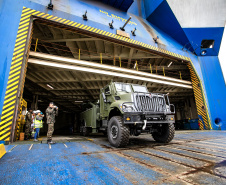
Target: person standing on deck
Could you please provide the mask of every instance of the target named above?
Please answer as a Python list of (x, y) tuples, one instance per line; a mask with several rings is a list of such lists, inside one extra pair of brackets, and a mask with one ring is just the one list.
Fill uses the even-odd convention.
[(54, 144), (56, 143), (52, 141), (52, 135), (54, 131), (54, 129), (55, 117), (58, 116), (58, 107), (53, 104), (55, 103), (51, 102), (46, 110), (46, 115), (48, 127), (47, 138), (47, 144)]
[(31, 125), (33, 121), (32, 118), (32, 110), (33, 109), (29, 108), (27, 113), (26, 116), (25, 132), (25, 140), (27, 140), (31, 138)]

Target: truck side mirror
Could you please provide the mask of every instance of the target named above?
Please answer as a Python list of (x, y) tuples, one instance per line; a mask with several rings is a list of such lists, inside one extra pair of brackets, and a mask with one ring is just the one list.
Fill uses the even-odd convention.
[(102, 94), (104, 102), (106, 102), (106, 97), (103, 91)]
[(170, 111), (173, 113), (175, 113), (175, 106), (172, 104), (170, 104)]

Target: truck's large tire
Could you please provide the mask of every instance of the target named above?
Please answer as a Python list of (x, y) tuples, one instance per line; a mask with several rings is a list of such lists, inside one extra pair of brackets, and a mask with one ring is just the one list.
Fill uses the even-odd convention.
[(129, 136), (130, 134), (129, 127), (125, 125), (123, 125), (122, 117), (118, 116), (115, 116), (111, 118), (108, 124), (108, 139), (111, 145), (115, 147), (123, 147), (127, 145), (129, 141)]
[(169, 143), (174, 137), (175, 132), (175, 128), (173, 123), (169, 123), (167, 124), (162, 124), (162, 125), (161, 129), (157, 129), (160, 131), (158, 132), (153, 132), (152, 135), (153, 139), (158, 142), (163, 143)]

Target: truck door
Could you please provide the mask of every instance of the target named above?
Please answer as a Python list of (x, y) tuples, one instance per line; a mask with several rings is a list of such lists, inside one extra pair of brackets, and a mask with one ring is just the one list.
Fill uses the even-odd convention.
[(101, 117), (105, 118), (109, 116), (108, 115), (110, 110), (110, 102), (112, 101), (111, 98), (111, 91), (110, 86), (107, 86), (107, 87), (103, 89), (101, 94), (100, 97), (100, 113)]

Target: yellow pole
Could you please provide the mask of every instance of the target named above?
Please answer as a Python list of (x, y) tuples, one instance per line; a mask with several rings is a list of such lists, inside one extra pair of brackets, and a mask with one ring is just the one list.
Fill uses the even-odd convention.
[(180, 77), (181, 81), (182, 80), (181, 71), (179, 71)]
[(114, 55), (113, 64), (115, 67), (115, 57)]
[(136, 68), (138, 72), (138, 64), (136, 60)]
[(150, 63), (150, 69), (152, 75), (152, 67)]
[(38, 42), (38, 38), (36, 39), (35, 52), (36, 52)]
[(164, 76), (165, 76), (164, 66), (163, 68), (163, 72)]
[(121, 68), (121, 58), (119, 56), (119, 60), (120, 66)]
[(79, 61), (80, 59), (80, 48), (79, 50)]
[(100, 53), (101, 65), (102, 63), (102, 53)]

